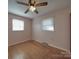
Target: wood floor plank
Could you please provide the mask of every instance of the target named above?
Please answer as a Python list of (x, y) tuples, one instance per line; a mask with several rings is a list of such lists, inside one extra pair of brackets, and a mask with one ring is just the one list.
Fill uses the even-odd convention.
[[(9, 47), (8, 53), (9, 52), (9, 59), (70, 59), (70, 55), (66, 53), (66, 51), (61, 50), (54, 47), (51, 47), (51, 46), (45, 46), (42, 44), (36, 41), (33, 40), (29, 40), (29, 41)], [(61, 53), (62, 51), (64, 54)], [(68, 55), (67, 57), (66, 55)], [(66, 54), (65, 54), (66, 53)]]

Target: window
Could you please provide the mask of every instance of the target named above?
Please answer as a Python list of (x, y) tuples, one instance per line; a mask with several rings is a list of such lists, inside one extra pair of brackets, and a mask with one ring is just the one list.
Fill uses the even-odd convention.
[(42, 23), (42, 29), (48, 31), (54, 31), (54, 22), (52, 18), (48, 18), (50, 19), (43, 20)]
[(12, 22), (12, 30), (15, 31), (23, 31), (24, 29), (24, 21), (16, 19), (13, 19)]

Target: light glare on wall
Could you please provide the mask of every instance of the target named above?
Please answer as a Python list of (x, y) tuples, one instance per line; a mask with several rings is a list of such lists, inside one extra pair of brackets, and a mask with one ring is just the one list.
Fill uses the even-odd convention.
[(24, 29), (24, 21), (16, 19), (13, 19), (12, 22), (12, 31), (23, 31)]

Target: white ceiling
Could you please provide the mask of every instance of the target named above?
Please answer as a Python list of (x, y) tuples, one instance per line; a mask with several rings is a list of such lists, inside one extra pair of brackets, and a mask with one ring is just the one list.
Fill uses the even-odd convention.
[(26, 14), (24, 13), (28, 7), (23, 5), (17, 4), (16, 1), (26, 2), (24, 1), (28, 2), (28, 0), (8, 0), (8, 12), (11, 13), (21, 16), (28, 17), (29, 18), (33, 18), (38, 16), (41, 15), (45, 14), (51, 11), (57, 10), (63, 8), (70, 8), (71, 2), (71, 0), (36, 0), (37, 2), (40, 1), (38, 2), (47, 1), (48, 3), (48, 5), (47, 6), (39, 7), (37, 8), (39, 12), (39, 14), (33, 13), (34, 12), (29, 12)]

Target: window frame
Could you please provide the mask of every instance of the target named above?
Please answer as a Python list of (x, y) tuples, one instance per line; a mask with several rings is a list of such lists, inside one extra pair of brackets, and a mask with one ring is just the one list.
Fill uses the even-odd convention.
[[(14, 31), (14, 32), (18, 32), (18, 31), (24, 31), (24, 21), (19, 19), (12, 19), (12, 31)], [(16, 26), (16, 29), (14, 27), (15, 26), (13, 22), (15, 22), (15, 21), (20, 21), (15, 23), (19, 23), (20, 22), (22, 25), (19, 26), (19, 27), (17, 27), (18, 25)], [(21, 26), (23, 29), (19, 29), (19, 27)], [(14, 20), (16, 20), (14, 21)]]
[[(42, 20), (41, 25), (41, 29), (44, 31), (50, 31), (54, 32), (55, 31), (55, 27), (54, 18), (49, 18)], [(45, 21), (46, 20), (51, 20), (52, 22), (52, 24), (50, 25), (43, 25), (43, 21)], [(46, 29), (46, 30), (42, 28), (45, 26), (52, 26), (53, 28), (53, 30), (50, 30)]]

